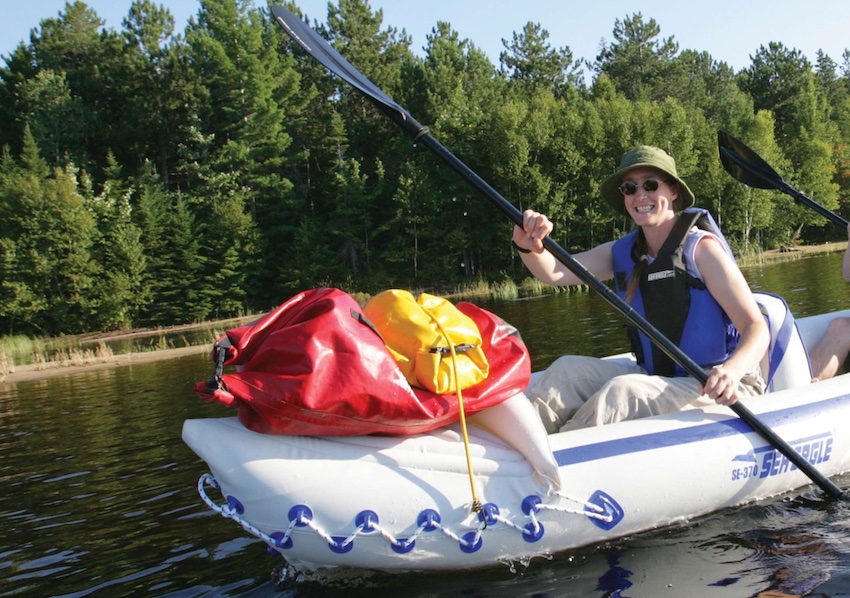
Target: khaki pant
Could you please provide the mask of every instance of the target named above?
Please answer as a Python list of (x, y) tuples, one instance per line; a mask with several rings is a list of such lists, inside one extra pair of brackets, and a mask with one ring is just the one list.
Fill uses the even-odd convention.
[[(691, 377), (666, 377), (649, 375), (639, 366), (628, 360), (605, 360), (593, 357), (568, 355), (560, 358), (535, 378), (526, 394), (540, 416), (548, 433), (606, 424), (695, 408), (714, 404), (713, 400), (699, 393), (699, 382)], [(739, 388), (739, 397), (763, 394), (765, 384), (757, 370), (742, 378)]]

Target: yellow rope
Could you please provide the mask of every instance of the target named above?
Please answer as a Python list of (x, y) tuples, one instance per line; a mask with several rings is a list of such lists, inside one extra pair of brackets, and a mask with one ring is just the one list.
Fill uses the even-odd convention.
[(458, 403), (458, 410), (467, 463), (468, 472), (472, 498), (472, 511), (476, 513), (480, 512), (482, 508), (481, 502), (477, 496), (472, 465), (462, 392), (457, 369), (457, 357), (455, 348), (450, 338), (436, 317), (426, 308), (423, 305), (422, 308), (430, 317), (446, 340), (448, 344), (452, 361), (452, 372), (455, 384)]

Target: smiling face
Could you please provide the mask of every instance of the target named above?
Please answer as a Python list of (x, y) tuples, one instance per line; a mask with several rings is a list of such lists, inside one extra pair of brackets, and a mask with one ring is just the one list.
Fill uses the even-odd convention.
[(624, 205), (628, 213), (638, 226), (657, 226), (675, 218), (675, 203), (679, 195), (677, 182), (668, 182), (668, 177), (662, 172), (649, 168), (635, 168), (624, 175), (621, 182), (620, 188), (623, 195)]

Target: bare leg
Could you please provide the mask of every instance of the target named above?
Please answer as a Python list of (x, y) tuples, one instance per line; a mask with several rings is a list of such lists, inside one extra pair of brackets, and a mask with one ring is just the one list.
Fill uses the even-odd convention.
[(850, 352), (850, 318), (843, 317), (832, 320), (823, 336), (810, 353), (810, 358), (813, 372), (816, 379), (821, 380), (828, 379), (841, 373)]

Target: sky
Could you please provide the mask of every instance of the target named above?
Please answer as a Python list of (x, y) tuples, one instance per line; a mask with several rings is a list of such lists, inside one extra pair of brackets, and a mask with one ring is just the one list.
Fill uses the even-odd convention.
[[(504, 49), (502, 40), (508, 40), (528, 22), (539, 23), (549, 34), (549, 44), (553, 49), (568, 47), (576, 59), (595, 60), (602, 42), (611, 43), (615, 21), (640, 12), (647, 21), (652, 17), (660, 25), (660, 38), (673, 36), (680, 48), (708, 52), (715, 60), (723, 61), (737, 71), (750, 65), (750, 58), (761, 47), (777, 40), (790, 48), (799, 50), (813, 63), (820, 48), (841, 66), (845, 49), (850, 47), (850, 3), (845, 0), (739, 0), (688, 1), (678, 0), (495, 0), (368, 0), (373, 11), (383, 10), (383, 28), (405, 29), (412, 38), (412, 50), (421, 55), (427, 36), (439, 21), (447, 21), (462, 38), (467, 38), (486, 54), (494, 65), (499, 66), (499, 55)], [(31, 29), (37, 28), (42, 19), (56, 17), (64, 10), (66, 0), (6, 0), (0, 25), (0, 55), (7, 57), (21, 41), (28, 41)], [(89, 0), (85, 3), (95, 10), (109, 28), (119, 30), (133, 0)], [(182, 32), (190, 17), (198, 13), (200, 0), (157, 0), (175, 16), (177, 30)], [(328, 0), (295, 0), (310, 20), (326, 21)], [(255, 0), (256, 6), (266, 6), (265, 0)]]

